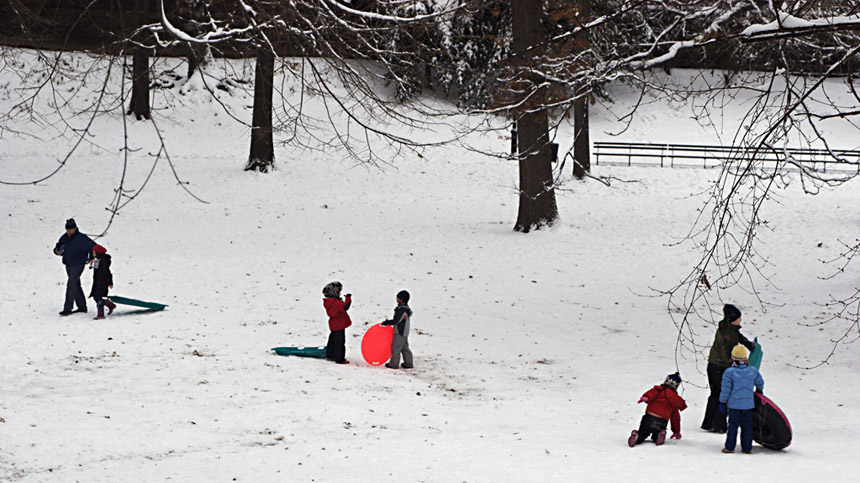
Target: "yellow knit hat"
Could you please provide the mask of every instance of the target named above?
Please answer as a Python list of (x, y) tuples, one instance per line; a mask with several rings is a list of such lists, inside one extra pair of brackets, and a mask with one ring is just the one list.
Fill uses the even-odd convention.
[(743, 345), (739, 344), (732, 349), (731, 355), (733, 360), (747, 360), (747, 350)]

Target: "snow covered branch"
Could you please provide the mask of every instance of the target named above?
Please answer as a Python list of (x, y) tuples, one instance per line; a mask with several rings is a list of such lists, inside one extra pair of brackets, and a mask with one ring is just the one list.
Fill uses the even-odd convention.
[(860, 14), (841, 16), (834, 16), (811, 19), (803, 19), (782, 11), (778, 11), (778, 19), (764, 24), (755, 24), (747, 27), (739, 34), (751, 39), (755, 38), (759, 39), (770, 38), (776, 35), (801, 32), (805, 34), (816, 31), (831, 30), (835, 28), (854, 29), (860, 29)]

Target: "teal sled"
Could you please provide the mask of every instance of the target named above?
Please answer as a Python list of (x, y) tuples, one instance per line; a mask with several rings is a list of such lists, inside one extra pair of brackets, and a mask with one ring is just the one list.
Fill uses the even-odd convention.
[(135, 299), (112, 295), (108, 297), (113, 303), (141, 307), (158, 311), (164, 310), (167, 306), (166, 304), (163, 304), (152, 302), (143, 301)]
[(270, 349), (278, 355), (285, 356), (292, 356), (316, 358), (320, 358), (322, 359), (326, 357), (326, 347), (277, 347)]
[(749, 361), (750, 365), (760, 369), (763, 357), (763, 353), (762, 346), (758, 342), (756, 336), (754, 340), (755, 345), (755, 349), (751, 353), (749, 356)]

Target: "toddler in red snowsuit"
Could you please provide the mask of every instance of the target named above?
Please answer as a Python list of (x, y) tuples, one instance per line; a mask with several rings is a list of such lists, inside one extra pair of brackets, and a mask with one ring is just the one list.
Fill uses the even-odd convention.
[(323, 304), (329, 318), (330, 335), (326, 347), (326, 359), (331, 360), (339, 364), (349, 364), (345, 357), (346, 353), (346, 348), (345, 329), (351, 326), (351, 320), (347, 312), (351, 305), (351, 294), (347, 294), (344, 300), (340, 296), (343, 286), (339, 281), (334, 281), (326, 285), (323, 290), (324, 299)]
[(638, 430), (633, 430), (628, 440), (628, 445), (632, 447), (645, 441), (649, 436), (658, 445), (665, 443), (667, 422), (671, 420), (672, 439), (681, 439), (680, 424), (680, 412), (687, 408), (683, 398), (677, 394), (676, 390), (682, 381), (680, 376), (677, 372), (667, 376), (663, 384), (652, 388), (641, 397), (638, 402), (647, 404), (646, 413), (642, 418)]

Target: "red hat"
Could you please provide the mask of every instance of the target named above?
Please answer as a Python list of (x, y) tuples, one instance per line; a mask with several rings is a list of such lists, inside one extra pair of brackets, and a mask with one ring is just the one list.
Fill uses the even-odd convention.
[(101, 254), (105, 254), (106, 252), (106, 248), (100, 245), (96, 244), (93, 249), (93, 252)]

